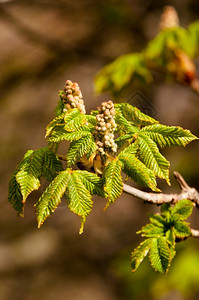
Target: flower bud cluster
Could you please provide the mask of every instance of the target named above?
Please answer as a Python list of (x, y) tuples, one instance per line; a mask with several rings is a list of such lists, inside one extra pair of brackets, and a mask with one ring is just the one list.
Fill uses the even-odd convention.
[(76, 108), (80, 110), (81, 113), (86, 113), (83, 99), (82, 98), (82, 94), (78, 84), (75, 82), (70, 81), (72, 80), (67, 80), (65, 85), (64, 88), (64, 92), (61, 96), (62, 99), (66, 106), (65, 107), (64, 111), (66, 111), (72, 108)]
[(108, 151), (117, 152), (117, 145), (114, 141), (114, 132), (117, 126), (114, 119), (115, 111), (114, 105), (112, 101), (110, 100), (107, 102), (103, 102), (100, 107), (98, 107), (99, 112), (96, 116), (97, 123), (95, 127), (95, 134), (97, 142), (98, 151), (103, 155)]
[(179, 21), (178, 14), (174, 7), (170, 6), (166, 6), (164, 9), (163, 13), (162, 13), (159, 26), (160, 30), (163, 30), (171, 28), (178, 27), (179, 25)]

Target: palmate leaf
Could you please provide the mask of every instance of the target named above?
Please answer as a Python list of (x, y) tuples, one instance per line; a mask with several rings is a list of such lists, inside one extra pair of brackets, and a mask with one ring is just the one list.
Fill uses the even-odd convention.
[(84, 224), (86, 220), (86, 218), (89, 214), (91, 211), (93, 203), (91, 198), (92, 198), (91, 194), (85, 186), (78, 172), (74, 171), (69, 173), (69, 177), (67, 193), (68, 207), (69, 205), (70, 210), (76, 214), (81, 217), (81, 227), (79, 232), (80, 234), (83, 232)]
[(54, 212), (57, 207), (61, 202), (61, 199), (65, 192), (68, 185), (69, 177), (69, 171), (67, 168), (66, 170), (59, 173), (50, 184), (44, 192), (38, 201), (35, 206), (36, 208), (36, 212), (38, 223), (38, 228), (40, 228), (43, 223), (46, 219), (49, 216)]
[(123, 184), (121, 172), (122, 168), (122, 164), (118, 159), (114, 159), (116, 160), (111, 161), (106, 167), (103, 173), (103, 177), (102, 179), (104, 182), (104, 190), (106, 194), (106, 197), (108, 200), (106, 207), (107, 208), (110, 204), (111, 203), (115, 202), (116, 199), (121, 195), (123, 188)]
[(156, 144), (162, 148), (166, 146), (184, 146), (188, 144), (190, 142), (198, 138), (192, 134), (189, 130), (184, 130), (183, 128), (176, 126), (169, 126), (158, 124), (154, 124), (145, 127), (141, 129), (141, 132), (150, 137)]
[(122, 169), (125, 174), (136, 182), (144, 186), (148, 186), (149, 187), (154, 191), (158, 191), (155, 175), (153, 171), (147, 168), (145, 164), (144, 164), (134, 155), (126, 153), (121, 152), (118, 157), (123, 164)]
[(172, 209), (172, 215), (178, 216), (179, 218), (179, 220), (184, 220), (188, 218), (192, 213), (194, 205), (194, 203), (189, 200), (185, 199), (182, 200), (176, 203), (174, 207)]
[(94, 141), (92, 134), (90, 134), (78, 140), (71, 143), (68, 151), (66, 156), (67, 158), (68, 167), (70, 167), (78, 161), (83, 155), (89, 153), (90, 154), (91, 145)]
[(77, 174), (82, 181), (87, 190), (92, 194), (97, 194), (98, 196), (105, 197), (103, 187), (103, 183), (102, 179), (98, 176), (97, 175), (97, 174), (86, 171), (81, 170), (77, 170), (76, 172), (75, 170), (75, 174)]
[(143, 260), (147, 255), (150, 249), (152, 241), (152, 239), (145, 239), (131, 254), (131, 263), (132, 271), (135, 272)]
[(160, 272), (161, 273), (166, 274), (170, 265), (171, 259), (171, 254), (170, 249), (168, 245), (165, 237), (160, 237), (156, 238), (152, 238), (151, 241), (149, 253), (149, 258), (151, 265), (155, 270)]
[(141, 112), (138, 108), (133, 106), (128, 103), (122, 103), (118, 104), (115, 104), (116, 112), (116, 114), (119, 114), (123, 116), (126, 120), (131, 122), (136, 126), (141, 127), (139, 126), (143, 126), (159, 123), (158, 121), (147, 115)]
[(166, 179), (167, 183), (170, 184), (169, 177), (169, 163), (164, 156), (161, 155), (157, 146), (155, 142), (147, 136), (143, 135), (145, 134), (140, 134), (137, 140), (138, 141), (139, 149), (138, 151), (140, 160), (150, 169), (154, 171), (155, 175), (159, 177), (160, 178)]
[(40, 180), (39, 180), (42, 174), (43, 166), (43, 149), (39, 149), (35, 151), (32, 150), (28, 150), (24, 157), (24, 158), (20, 166), (20, 168), (16, 175), (17, 182), (19, 183), (21, 192), (23, 199), (22, 201), (24, 204), (28, 196), (33, 190), (37, 190), (39, 188), (40, 184)]
[(49, 143), (50, 142), (53, 142), (58, 143), (65, 140), (66, 141), (75, 141), (90, 134), (90, 132), (85, 130), (79, 130), (72, 132), (67, 132), (64, 127), (64, 126), (65, 125), (54, 128), (54, 129), (51, 134), (48, 138)]

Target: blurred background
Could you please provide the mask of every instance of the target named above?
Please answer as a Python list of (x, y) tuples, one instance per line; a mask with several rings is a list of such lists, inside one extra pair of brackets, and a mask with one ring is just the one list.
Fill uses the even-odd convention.
[[(178, 300), (199, 298), (199, 240), (190, 239), (178, 245), (178, 250), (169, 274), (165, 277), (154, 272), (146, 259), (135, 274), (131, 274), (130, 261), (130, 253), (142, 239), (135, 232), (148, 221), (147, 213), (159, 210), (125, 194), (104, 212), (105, 199), (94, 198), (94, 208), (86, 223), (83, 235), (78, 235), (80, 223), (79, 218), (70, 212), (66, 206), (61, 205), (45, 223), (41, 229), (37, 229), (34, 204), (42, 193), (42, 189), (32, 194), (27, 201), (24, 219), (19, 219), (7, 200), (7, 189), (9, 178), (27, 150), (40, 148), (46, 145), (44, 138), (46, 125), (53, 119), (59, 92), (63, 87), (66, 79), (78, 82), (83, 94), (87, 111), (95, 109), (98, 104), (110, 98), (110, 94), (96, 95), (93, 80), (95, 75), (103, 66), (122, 54), (142, 50), (146, 43), (157, 34), (160, 15), (165, 5), (174, 5), (180, 15), (181, 26), (186, 26), (199, 18), (199, 0), (154, 1), (134, 0), (78, 0), (74, 1), (62, 0), (0, 0), (0, 188), (1, 192), (0, 215), (0, 300), (64, 299), (71, 300), (94, 300), (173, 299)], [(178, 125), (191, 130), (193, 134), (199, 136), (199, 98), (187, 87), (158, 81), (142, 93), (155, 112), (156, 119), (167, 125)], [(175, 148), (163, 151), (165, 155), (171, 162), (171, 188), (161, 181), (159, 186), (165, 192), (180, 192), (173, 176), (173, 171), (178, 170), (190, 185), (199, 189), (199, 167), (198, 154), (199, 148), (197, 140), (183, 149)], [(193, 228), (199, 228), (198, 214), (196, 210), (190, 220)]]

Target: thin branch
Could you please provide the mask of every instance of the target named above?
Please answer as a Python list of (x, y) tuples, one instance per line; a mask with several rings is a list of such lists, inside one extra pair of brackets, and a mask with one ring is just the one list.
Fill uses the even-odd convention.
[(62, 155), (58, 155), (58, 158), (63, 161), (67, 161), (67, 158), (66, 157)]
[(199, 238), (199, 230), (193, 229), (191, 227), (191, 235), (192, 237)]
[(198, 205), (199, 207), (199, 194), (197, 190), (196, 189), (189, 186), (184, 179), (178, 172), (174, 172), (175, 177), (177, 180), (179, 184), (181, 189), (181, 193), (177, 194), (152, 193), (146, 192), (145, 192), (125, 184), (123, 184), (123, 192), (124, 192), (131, 195), (135, 197), (143, 200), (146, 202), (154, 204), (173, 203), (175, 203), (183, 199), (187, 199), (192, 201)]

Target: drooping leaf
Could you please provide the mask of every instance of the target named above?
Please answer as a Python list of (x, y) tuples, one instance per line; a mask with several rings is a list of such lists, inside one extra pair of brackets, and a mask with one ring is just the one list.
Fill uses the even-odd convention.
[(152, 190), (156, 191), (160, 191), (159, 190), (156, 185), (157, 185), (155, 175), (153, 171), (147, 168), (145, 164), (144, 164), (134, 155), (121, 152), (118, 157), (123, 164), (122, 170), (127, 176), (131, 178), (136, 182), (144, 186), (149, 186)]
[(16, 179), (16, 175), (18, 171), (18, 168), (17, 168), (14, 173), (11, 177), (9, 181), (8, 196), (8, 201), (13, 207), (16, 211), (18, 215), (23, 216), (24, 207), (24, 203), (21, 201), (23, 201), (23, 197), (21, 193), (20, 186)]
[(82, 171), (79, 170), (75, 171), (74, 171), (81, 179), (84, 185), (88, 191), (92, 194), (97, 194), (98, 196), (105, 197), (103, 187), (103, 183), (102, 179), (98, 176), (97, 175), (97, 174), (86, 171), (80, 170)]
[(93, 136), (90, 134), (78, 140), (71, 143), (69, 149), (67, 153), (67, 162), (69, 167), (70, 167), (75, 163), (85, 154), (90, 150), (90, 147), (93, 140)]
[(178, 215), (180, 220), (184, 220), (188, 218), (192, 213), (194, 205), (190, 200), (184, 199), (182, 200), (177, 202), (173, 208), (172, 209), (172, 215)]
[(70, 210), (76, 214), (81, 217), (81, 227), (79, 232), (80, 234), (83, 232), (84, 224), (86, 220), (86, 218), (89, 214), (91, 211), (93, 203), (91, 198), (92, 198), (91, 194), (85, 186), (78, 172), (74, 171), (70, 173), (69, 178), (67, 193), (68, 207), (69, 205)]
[(170, 186), (169, 175), (169, 163), (164, 156), (161, 155), (157, 146), (155, 142), (147, 136), (143, 135), (145, 134), (140, 134), (137, 140), (138, 141), (139, 149), (139, 157), (142, 162), (150, 169), (155, 173), (155, 175), (161, 178), (166, 179), (167, 182)]
[(132, 271), (135, 272), (143, 260), (147, 255), (150, 249), (151, 245), (152, 239), (145, 239), (131, 254), (131, 261)]
[(107, 195), (108, 202), (107, 203), (106, 207), (108, 207), (110, 203), (112, 203), (121, 195), (123, 188), (123, 184), (121, 172), (122, 168), (122, 165), (120, 161), (116, 159), (112, 161), (106, 166), (106, 167), (103, 173), (104, 189)]
[(69, 170), (67, 169), (58, 174), (46, 189), (38, 201), (35, 206), (36, 208), (36, 212), (38, 223), (38, 227), (39, 229), (49, 215), (50, 216), (61, 202), (61, 199), (65, 192), (68, 185), (69, 177)]
[(149, 257), (151, 265), (155, 270), (160, 272), (161, 273), (166, 274), (170, 265), (171, 260), (171, 256), (170, 249), (166, 241), (166, 238), (164, 237), (159, 237), (157, 238), (153, 238), (151, 242), (149, 253)]
[(63, 93), (61, 90), (60, 95), (60, 99), (58, 101), (55, 111), (55, 116), (58, 117), (63, 113), (63, 109), (65, 108), (65, 105), (63, 101), (62, 102), (61, 94)]
[(58, 143), (65, 140), (66, 141), (75, 141), (90, 134), (90, 132), (85, 130), (86, 131), (80, 130), (79, 130), (72, 132), (67, 132), (64, 127), (64, 124), (61, 128), (61, 126), (55, 128), (52, 132), (48, 139), (49, 142), (53, 142)]
[(37, 190), (39, 188), (40, 184), (40, 178), (42, 174), (43, 166), (43, 157), (44, 155), (43, 148), (34, 151), (32, 150), (27, 151), (21, 164), (20, 163), (20, 168), (16, 175), (17, 182), (19, 183), (21, 192), (23, 197), (23, 202), (24, 204), (28, 196), (33, 190)]
[(144, 132), (144, 134), (149, 136), (156, 144), (162, 148), (166, 146), (184, 146), (188, 144), (190, 142), (198, 138), (192, 134), (189, 130), (184, 130), (183, 128), (176, 126), (169, 126), (158, 124), (153, 124), (155, 125), (150, 125), (145, 127), (141, 129), (141, 132)]

